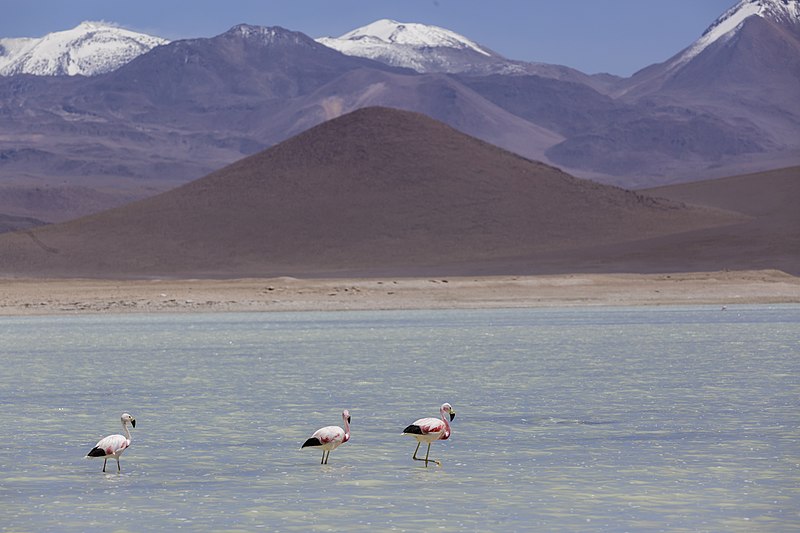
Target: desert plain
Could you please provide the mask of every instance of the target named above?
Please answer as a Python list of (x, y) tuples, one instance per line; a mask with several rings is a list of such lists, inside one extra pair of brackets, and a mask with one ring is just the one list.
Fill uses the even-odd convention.
[(0, 315), (9, 316), (56, 314), (115, 313), (315, 311), (543, 307), (570, 306), (713, 305), (722, 307), (750, 304), (800, 304), (800, 278), (775, 270), (752, 270), (687, 273), (647, 274), (572, 274), (527, 276), (446, 277), (322, 279), (303, 279), (290, 277), (213, 280), (207, 279), (104, 280), (88, 279), (35, 279), (13, 278), (0, 279)]

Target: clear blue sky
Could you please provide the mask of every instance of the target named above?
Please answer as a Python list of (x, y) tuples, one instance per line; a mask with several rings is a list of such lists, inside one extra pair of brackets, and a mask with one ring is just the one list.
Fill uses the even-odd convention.
[(735, 4), (737, 0), (221, 0), (0, 0), (0, 37), (39, 37), (47, 33), (71, 28), (85, 20), (106, 20), (130, 29), (172, 39), (214, 36), (239, 23), (269, 26), (275, 25), (302, 32), (312, 37), (337, 36), (381, 18), (438, 25), (460, 33), (512, 59), (562, 64), (590, 73), (605, 72), (626, 76), (652, 63), (663, 61), (693, 42), (716, 17)]

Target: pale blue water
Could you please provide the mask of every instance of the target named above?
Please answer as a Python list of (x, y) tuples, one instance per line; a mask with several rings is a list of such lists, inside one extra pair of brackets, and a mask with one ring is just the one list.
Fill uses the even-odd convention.
[[(511, 310), (182, 315), (137, 315), (0, 318), (0, 528), (4, 531), (278, 530), (609, 531), (788, 531), (800, 529), (800, 306), (755, 307), (611, 308)], [(444, 465), (426, 468), (410, 459), (416, 441), (399, 433), (416, 418), (435, 415), (446, 400), (458, 411), (450, 441), (433, 443), (431, 455)], [(126, 410), (137, 418), (132, 447), (122, 456), (122, 474), (101, 472), (102, 462), (82, 458), (100, 437), (120, 431), (119, 415)], [(329, 466), (319, 466), (320, 452), (299, 447), (317, 427), (340, 423), (343, 407), (352, 412), (352, 441), (332, 452)]]

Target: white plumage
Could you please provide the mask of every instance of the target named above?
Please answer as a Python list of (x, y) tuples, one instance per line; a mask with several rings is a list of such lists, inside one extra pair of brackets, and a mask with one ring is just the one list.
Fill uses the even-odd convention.
[[(442, 464), (438, 461), (433, 459), (429, 459), (429, 455), (431, 443), (437, 440), (445, 440), (449, 438), (451, 434), (451, 430), (449, 422), (455, 418), (455, 411), (449, 403), (444, 403), (440, 409), (441, 419), (431, 417), (418, 419), (404, 429), (403, 434), (413, 436), (418, 442), (417, 446), (413, 455), (412, 459), (425, 462), (426, 468), (429, 461), (433, 461), (438, 465)], [(416, 455), (422, 442), (426, 442), (428, 446), (425, 459), (417, 458)]]
[(327, 426), (319, 429), (310, 436), (300, 448), (311, 447), (319, 447), (323, 450), (321, 464), (327, 464), (330, 452), (350, 439), (350, 416), (349, 412), (346, 408), (342, 413), (342, 417), (344, 422), (344, 429), (337, 426)]
[(135, 429), (136, 420), (128, 413), (121, 414), (121, 421), (125, 435), (117, 434), (107, 436), (97, 442), (94, 448), (88, 453), (86, 457), (104, 457), (103, 472), (105, 472), (107, 459), (112, 458), (116, 459), (118, 466), (118, 472), (121, 471), (119, 457), (131, 444), (131, 436), (127, 426), (129, 422)]

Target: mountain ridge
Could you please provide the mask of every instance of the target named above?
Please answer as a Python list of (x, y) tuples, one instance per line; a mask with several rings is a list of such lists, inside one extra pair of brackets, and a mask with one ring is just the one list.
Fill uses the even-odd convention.
[(400, 22), (388, 19), (382, 19), (350, 31), (338, 37), (320, 37), (317, 41), (347, 55), (368, 58), (394, 66), (408, 68), (420, 73), (441, 73), (483, 75), (498, 74), (515, 75), (534, 74), (550, 78), (581, 82), (601, 90), (608, 86), (609, 80), (602, 76), (591, 76), (570, 67), (537, 62), (516, 61), (506, 58), (489, 48), (453, 31), (436, 26), (410, 22)]

